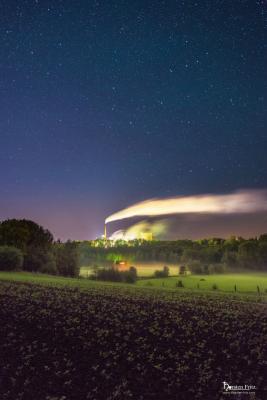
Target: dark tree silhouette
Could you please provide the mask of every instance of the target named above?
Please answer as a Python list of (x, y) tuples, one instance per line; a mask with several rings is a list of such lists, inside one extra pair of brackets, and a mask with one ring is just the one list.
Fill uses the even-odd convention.
[(0, 245), (14, 246), (22, 251), (24, 258), (23, 269), (34, 271), (38, 271), (48, 263), (51, 263), (52, 252), (53, 236), (49, 231), (43, 228), (43, 227), (32, 221), (24, 219), (20, 220), (14, 219), (10, 219), (0, 223)]

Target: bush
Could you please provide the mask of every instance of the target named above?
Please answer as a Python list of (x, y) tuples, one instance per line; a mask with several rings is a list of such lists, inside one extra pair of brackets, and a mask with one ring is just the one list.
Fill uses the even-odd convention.
[(156, 270), (154, 273), (155, 278), (165, 278), (169, 276), (169, 268), (168, 266), (164, 266), (162, 270), (160, 271), (161, 270)]
[(207, 264), (203, 264), (199, 261), (194, 261), (192, 262), (191, 262), (189, 267), (192, 273), (197, 274), (204, 274), (206, 275), (214, 273), (223, 273), (226, 271), (225, 264), (221, 263)]
[(178, 280), (178, 282), (176, 282), (176, 287), (184, 287), (183, 281), (182, 280)]
[(51, 253), (47, 259), (46, 263), (44, 263), (40, 269), (40, 272), (43, 273), (54, 275), (56, 275), (58, 274), (58, 270), (56, 264), (55, 259)]
[(186, 266), (182, 265), (181, 265), (179, 269), (179, 275), (186, 275), (188, 270)]
[(218, 274), (223, 273), (225, 273), (226, 269), (224, 264), (220, 263), (215, 263), (217, 264), (213, 264), (209, 265), (209, 272), (212, 273)]
[(194, 274), (209, 274), (211, 271), (210, 265), (206, 264), (203, 265), (200, 261), (196, 260), (190, 263), (189, 266), (190, 271)]
[(196, 260), (194, 261), (193, 261), (189, 264), (189, 268), (192, 273), (195, 274), (202, 274), (203, 272), (202, 267), (200, 261)]
[(96, 279), (102, 280), (105, 281), (109, 281), (120, 282), (122, 281), (122, 277), (121, 273), (117, 270), (112, 268), (102, 268), (104, 269), (99, 269), (96, 274)]
[(212, 290), (218, 290), (218, 288), (217, 284), (213, 284), (212, 286)]
[(131, 267), (128, 271), (118, 271), (117, 269), (111, 268), (105, 268), (99, 269), (97, 270), (93, 279), (96, 279), (104, 281), (121, 282), (131, 283), (135, 283), (137, 279), (137, 272), (135, 267)]
[(55, 246), (56, 265), (57, 265), (58, 272), (60, 275), (72, 277), (78, 277), (80, 268), (79, 269), (78, 260), (77, 243), (69, 241), (65, 242), (67, 243), (57, 243)]
[(35, 248), (31, 251), (29, 248), (28, 253), (24, 258), (24, 269), (29, 271), (55, 274), (58, 272), (57, 269), (54, 254), (50, 251), (39, 248)]
[(11, 246), (0, 246), (0, 270), (10, 271), (13, 270), (17, 270), (21, 268), (23, 264), (23, 255), (21, 251), (15, 247)]
[(125, 281), (127, 283), (135, 283), (137, 279), (137, 276), (129, 271), (125, 271), (121, 273), (123, 273), (123, 281)]
[(132, 265), (129, 269), (129, 271), (125, 271), (124, 274), (124, 278), (125, 282), (130, 283), (135, 283), (137, 279), (137, 269), (133, 266)]

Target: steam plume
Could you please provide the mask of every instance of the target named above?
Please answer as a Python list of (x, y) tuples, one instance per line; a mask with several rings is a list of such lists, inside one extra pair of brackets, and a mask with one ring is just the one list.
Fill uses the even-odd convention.
[(140, 202), (115, 213), (105, 219), (105, 223), (137, 216), (154, 216), (175, 214), (194, 213), (224, 214), (239, 213), (247, 213), (263, 211), (267, 211), (267, 190), (241, 190), (232, 193), (219, 195), (207, 194), (192, 196), (183, 196), (161, 199), (152, 199)]

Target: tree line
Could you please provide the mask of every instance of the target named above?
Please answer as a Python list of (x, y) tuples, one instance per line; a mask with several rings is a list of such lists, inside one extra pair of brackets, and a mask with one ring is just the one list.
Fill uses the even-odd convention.
[[(227, 269), (235, 270), (242, 269), (267, 271), (267, 233), (255, 238), (245, 239), (241, 237), (231, 237), (227, 239), (215, 238), (196, 240), (156, 241), (135, 240), (126, 242), (122, 240), (116, 241), (104, 240), (84, 241), (78, 242), (68, 241), (64, 243), (55, 241), (51, 232), (34, 222), (24, 219), (11, 219), (0, 222), (0, 270), (10, 270), (19, 269), (27, 271), (62, 275), (75, 277), (79, 275), (79, 268), (83, 265), (90, 265), (104, 262), (108, 266), (125, 259), (134, 266), (134, 262), (157, 261), (168, 263), (176, 263), (180, 265), (185, 265), (194, 273), (216, 273), (223, 272)], [(127, 280), (126, 274), (120, 279)]]
[(191, 271), (197, 273), (216, 273), (223, 272), (227, 269), (234, 269), (263, 270), (267, 271), (267, 234), (263, 234), (256, 238), (245, 239), (241, 237), (231, 237), (227, 239), (219, 238), (214, 238), (198, 240), (154, 241), (135, 240), (127, 242), (121, 240), (114, 242), (101, 240), (80, 242), (78, 248), (80, 265), (90, 265), (91, 263), (127, 260), (132, 263), (146, 261), (158, 261), (166, 263), (177, 263), (188, 266)]

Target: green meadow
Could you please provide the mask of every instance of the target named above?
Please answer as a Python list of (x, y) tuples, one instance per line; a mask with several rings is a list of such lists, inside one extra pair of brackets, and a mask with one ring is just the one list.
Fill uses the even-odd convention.
[(235, 292), (235, 285), (237, 292), (258, 292), (258, 287), (261, 292), (267, 293), (267, 273), (230, 273), (228, 274), (195, 275), (171, 277), (160, 279), (141, 279), (137, 281), (137, 285), (143, 287), (159, 287), (167, 289), (175, 288), (178, 281), (182, 281), (185, 289), (193, 289), (207, 291), (213, 290), (214, 285), (216, 285), (218, 291), (231, 292)]
[[(167, 291), (174, 290), (198, 292), (206, 292), (235, 293), (235, 285), (236, 287), (236, 293), (243, 294), (257, 294), (259, 289), (260, 295), (267, 295), (267, 274), (261, 273), (246, 273), (203, 275), (173, 276), (158, 279), (152, 278), (142, 278), (137, 280), (136, 284), (130, 284), (109, 282), (95, 281), (84, 278), (70, 278), (37, 273), (21, 272), (6, 272), (0, 271), (0, 280), (10, 281), (29, 282), (39, 284), (49, 285), (78, 287), (86, 289), (102, 286), (111, 286), (122, 287), (132, 289), (136, 288), (141, 289), (151, 289)], [(182, 281), (183, 287), (177, 287), (178, 281)], [(214, 291), (214, 285), (218, 288)]]
[[(217, 288), (216, 291), (231, 292), (249, 292), (258, 293), (258, 287), (261, 293), (267, 293), (267, 273), (259, 272), (245, 272), (217, 274), (201, 275), (190, 274), (185, 276), (178, 276), (179, 266), (172, 264), (168, 264), (169, 270), (169, 278), (153, 278), (155, 270), (162, 270), (164, 263), (154, 262), (156, 263), (140, 263), (136, 265), (137, 273), (139, 278), (136, 284), (139, 287), (144, 287), (159, 288), (167, 290), (177, 288), (177, 282), (182, 281), (184, 289), (213, 291), (216, 284)], [(81, 267), (80, 273), (81, 277), (88, 277), (92, 272), (92, 266)]]
[(86, 288), (91, 289), (89, 288), (100, 286), (126, 286), (122, 283), (106, 282), (94, 281), (89, 279), (81, 278), (73, 278), (51, 275), (44, 274), (40, 273), (20, 272), (10, 272), (0, 271), (0, 281), (13, 281), (27, 283), (27, 282), (36, 284), (40, 285), (63, 286)]

